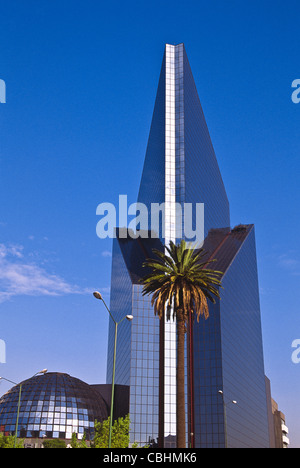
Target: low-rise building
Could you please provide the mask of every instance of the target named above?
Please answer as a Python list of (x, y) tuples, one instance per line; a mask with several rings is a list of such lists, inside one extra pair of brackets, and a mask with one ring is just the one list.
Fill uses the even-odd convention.
[(288, 435), (289, 434), (289, 430), (286, 423), (285, 415), (279, 409), (278, 403), (272, 398), (271, 393), (271, 388), (270, 381), (266, 376), (266, 388), (267, 400), (268, 414), (269, 428), (270, 448), (288, 448), (290, 443)]

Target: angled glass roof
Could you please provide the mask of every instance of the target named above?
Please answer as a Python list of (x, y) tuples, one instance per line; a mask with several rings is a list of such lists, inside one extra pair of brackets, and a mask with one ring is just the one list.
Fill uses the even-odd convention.
[[(254, 229), (254, 225), (239, 225), (232, 229), (228, 228), (213, 229), (209, 231), (208, 235), (204, 241), (203, 248), (206, 253), (202, 261), (216, 259), (215, 263), (211, 264), (208, 268), (212, 268), (225, 274), (251, 230)], [(153, 249), (163, 251), (164, 247), (159, 238), (150, 238), (150, 232), (148, 238), (139, 237), (135, 239), (129, 235), (125, 238), (124, 231), (120, 238), (120, 230), (117, 230), (117, 238), (129, 273), (133, 284), (139, 284), (141, 278), (145, 276), (149, 271), (143, 265), (146, 259), (154, 257)]]

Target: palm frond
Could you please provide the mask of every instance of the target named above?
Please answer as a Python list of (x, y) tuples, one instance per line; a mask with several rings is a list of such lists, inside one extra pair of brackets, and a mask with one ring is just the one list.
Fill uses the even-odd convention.
[(183, 240), (177, 245), (171, 241), (169, 245), (165, 249), (165, 253), (154, 249), (153, 252), (156, 258), (148, 259), (144, 262), (143, 267), (147, 268), (150, 272), (143, 277), (141, 283), (143, 284), (142, 295), (151, 295), (151, 302), (154, 307), (154, 313), (161, 318), (165, 317), (170, 321), (172, 310), (174, 319), (178, 310), (182, 311), (186, 322), (191, 311), (197, 317), (198, 322), (201, 315), (207, 320), (209, 314), (208, 301), (215, 303), (217, 298), (220, 299), (220, 294), (219, 290), (222, 286), (221, 281), (223, 273), (207, 267), (215, 262), (215, 258), (207, 260), (207, 253), (201, 248), (200, 250)]

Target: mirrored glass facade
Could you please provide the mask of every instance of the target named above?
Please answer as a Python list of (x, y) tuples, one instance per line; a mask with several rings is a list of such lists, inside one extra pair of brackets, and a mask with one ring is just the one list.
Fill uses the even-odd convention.
[[(132, 315), (132, 283), (130, 275), (126, 266), (123, 254), (122, 254), (118, 240), (114, 238), (113, 247), (112, 272), (111, 291), (110, 310), (115, 321), (118, 322), (128, 315)], [(117, 363), (115, 373), (115, 383), (122, 385), (130, 385), (131, 347), (131, 331), (132, 323), (125, 320), (119, 326), (117, 334)], [(113, 321), (109, 319), (108, 353), (107, 354), (107, 383), (112, 384), (115, 330), (115, 325)]]
[[(108, 417), (107, 407), (100, 395), (87, 384), (80, 380), (66, 374), (54, 373), (48, 373), (44, 375), (37, 376), (22, 382), (22, 387), (18, 429), (18, 437), (25, 438), (49, 438), (72, 439), (72, 433), (76, 433), (79, 440), (85, 433), (87, 441), (93, 438), (95, 420), (102, 421)], [(14, 434), (16, 430), (16, 423), (19, 394), (19, 385), (17, 385), (0, 398), (0, 426), (4, 432)]]
[[(194, 405), (195, 427), (195, 446), (203, 448), (224, 448), (226, 443), (228, 448), (268, 448), (269, 441), (264, 368), (259, 294), (257, 274), (254, 226), (250, 225), (230, 230), (217, 230), (210, 232), (203, 246), (209, 252), (214, 253), (217, 260), (215, 268), (224, 272), (222, 283), (221, 300), (210, 306), (210, 316), (208, 320), (194, 324), (194, 384), (195, 398)], [(226, 412), (226, 424), (224, 418)]]
[(224, 277), (220, 306), (220, 312), (222, 355), (223, 389), (226, 401), (237, 400), (237, 405), (228, 404), (227, 415), (228, 447), (241, 448), (269, 448), (269, 439), (264, 366), (259, 293), (256, 257), (255, 234), (253, 226)]
[[(130, 313), (134, 317), (132, 322), (123, 321), (118, 328), (118, 332), (115, 383), (121, 385), (130, 385), (130, 400), (129, 409), (131, 422), (130, 443), (137, 443), (141, 446), (146, 445), (157, 445), (159, 418), (159, 320), (154, 315), (151, 303), (151, 298), (141, 296), (142, 287), (139, 283), (141, 276), (145, 272), (141, 266), (146, 257), (150, 256), (153, 248), (162, 248), (159, 240), (144, 239), (138, 242), (130, 238), (115, 238), (113, 248), (112, 282), (110, 311), (117, 322)], [(107, 377), (107, 384), (112, 382), (115, 327), (111, 319), (109, 331)]]
[(183, 55), (184, 85), (184, 155), (185, 177), (185, 194), (184, 201), (187, 203), (204, 203), (205, 214), (204, 227), (205, 237), (209, 230), (213, 228), (224, 228), (230, 226), (230, 220), (229, 203), (217, 160), (204, 115), (186, 52), (184, 51)]
[[(161, 249), (171, 240), (178, 241), (176, 228), (177, 220), (175, 203), (204, 203), (204, 220), (205, 246), (210, 255), (215, 254), (227, 285), (222, 301), (211, 307), (211, 316), (207, 321), (194, 324), (187, 337), (186, 355), (187, 421), (187, 444), (197, 447), (224, 447), (226, 443), (231, 446), (265, 445), (266, 415), (264, 408), (264, 392), (262, 384), (263, 360), (254, 233), (251, 226), (231, 232), (229, 203), (185, 49), (183, 43), (175, 46), (167, 44), (165, 49), (138, 197), (138, 201), (146, 205), (150, 214), (152, 203), (165, 204), (165, 212), (161, 218), (161, 229), (159, 233)], [(142, 298), (139, 280), (145, 274), (140, 267), (145, 258), (152, 257), (151, 244), (142, 239), (127, 241), (119, 238), (114, 240), (111, 293), (111, 310), (118, 320), (128, 313), (134, 316), (133, 322), (118, 331), (116, 383), (130, 386), (131, 441), (142, 445), (157, 440), (159, 431), (161, 446), (174, 447), (176, 436), (176, 322), (167, 322), (162, 325), (154, 315), (149, 298)], [(254, 343), (252, 361), (243, 367), (233, 352), (242, 357), (243, 353), (230, 344), (243, 342), (243, 334), (250, 336)], [(224, 406), (218, 390), (224, 391), (230, 398), (241, 399), (240, 407), (228, 408), (228, 417), (224, 419)], [(111, 384), (114, 330), (111, 322), (109, 333), (107, 382)], [(261, 429), (254, 438), (249, 428), (253, 418), (247, 416), (249, 412), (259, 415)], [(248, 404), (240, 395), (249, 385)], [(256, 414), (251, 404), (255, 401), (259, 402)], [(240, 286), (249, 284), (248, 293)], [(242, 261), (247, 261), (249, 266), (243, 269)], [(236, 322), (232, 323), (234, 310), (236, 315)], [(197, 222), (193, 211), (193, 225)], [(248, 236), (254, 239), (248, 242)]]
[(140, 445), (156, 445), (158, 441), (159, 421), (159, 319), (153, 317), (153, 308), (149, 297), (142, 296), (141, 292), (142, 288), (140, 285), (133, 285), (133, 314), (135, 318), (132, 326), (131, 349), (130, 393), (130, 415), (132, 423), (131, 432), (131, 443), (137, 442)]

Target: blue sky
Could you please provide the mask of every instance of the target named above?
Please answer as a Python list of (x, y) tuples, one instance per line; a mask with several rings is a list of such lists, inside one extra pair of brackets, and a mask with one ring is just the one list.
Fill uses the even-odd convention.
[[(0, 106), (0, 338), (6, 342), (7, 362), (0, 365), (0, 374), (16, 382), (27, 378), (42, 368), (69, 373), (90, 383), (105, 382), (108, 317), (103, 308), (89, 293), (95, 289), (101, 290), (108, 301), (111, 269), (111, 241), (96, 238), (96, 206), (103, 202), (117, 203), (119, 194), (128, 194), (128, 204), (136, 201), (165, 43), (184, 42), (230, 201), (232, 224), (255, 223), (256, 230), (266, 374), (271, 380), (273, 396), (286, 416), (292, 446), (300, 448), (300, 411), (298, 402), (300, 366), (291, 361), (293, 339), (300, 339), (299, 304), (300, 300), (299, 207), (300, 140), (299, 136), (300, 106), (291, 101), (293, 79), (300, 79), (299, 48), (299, 1), (293, 1), (176, 1), (75, 1), (16, 0), (10, 3), (0, 0), (0, 79), (6, 80), (7, 103)], [(9, 388), (2, 381), (0, 395)]]

